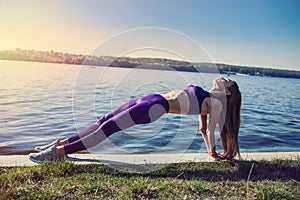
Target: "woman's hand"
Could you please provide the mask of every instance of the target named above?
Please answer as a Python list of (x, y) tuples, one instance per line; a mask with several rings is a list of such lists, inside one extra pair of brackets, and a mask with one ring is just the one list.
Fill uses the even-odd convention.
[(210, 152), (209, 155), (217, 161), (223, 160), (221, 159), (223, 158), (219, 156), (219, 153), (215, 152)]
[(209, 155), (217, 161), (223, 160), (226, 159), (222, 154), (216, 151), (216, 147), (215, 146), (209, 154)]
[(226, 156), (218, 152), (214, 151), (212, 152), (210, 152), (209, 155), (217, 161), (222, 161), (220, 160), (225, 161), (233, 161), (233, 159)]

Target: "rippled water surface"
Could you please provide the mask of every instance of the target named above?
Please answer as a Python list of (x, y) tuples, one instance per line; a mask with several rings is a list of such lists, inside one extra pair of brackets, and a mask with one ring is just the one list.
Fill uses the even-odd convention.
[[(191, 84), (198, 85), (210, 90), (212, 78), (219, 76), (215, 74), (205, 74), (169, 71), (161, 71), (137, 69), (127, 69), (69, 65), (6, 61), (0, 61), (0, 154), (26, 153), (33, 150), (35, 145), (49, 142), (56, 138), (63, 138), (75, 133), (93, 123), (102, 115), (124, 102), (151, 93), (163, 93), (176, 89), (182, 89)], [(242, 110), (241, 115), (242, 119), (240, 133), (240, 145), (241, 151), (300, 151), (300, 115), (299, 111), (300, 99), (299, 87), (300, 79), (290, 79), (263, 77), (241, 76), (232, 76), (228, 77), (237, 81), (243, 96)], [(176, 153), (188, 151), (193, 152), (205, 151), (202, 138), (198, 130), (198, 116), (193, 115), (185, 116), (168, 114), (152, 124), (139, 125), (113, 135), (89, 151), (104, 153), (140, 153), (157, 152)], [(218, 149), (222, 148), (218, 142)], [(218, 139), (218, 131), (215, 135)]]

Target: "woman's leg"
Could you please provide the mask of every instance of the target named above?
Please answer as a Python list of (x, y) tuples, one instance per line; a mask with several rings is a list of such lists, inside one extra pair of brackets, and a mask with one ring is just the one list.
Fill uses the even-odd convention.
[(92, 133), (98, 129), (101, 124), (120, 113), (126, 110), (136, 104), (136, 101), (139, 99), (135, 99), (125, 103), (118, 107), (113, 110), (100, 118), (96, 123), (85, 129), (69, 137), (61, 142), (63, 145), (74, 142)]
[(66, 154), (72, 153), (92, 147), (98, 144), (108, 137), (114, 133), (119, 131), (124, 130), (137, 124), (141, 124), (153, 122), (163, 115), (169, 111), (169, 107), (168, 103), (162, 96), (153, 94), (155, 95), (149, 95), (145, 97), (135, 100), (133, 104), (129, 105), (129, 102), (125, 107), (126, 109), (118, 107), (120, 112), (111, 112), (104, 116), (103, 121), (99, 120), (100, 121), (99, 126), (95, 131), (68, 144), (64, 146), (64, 150)]

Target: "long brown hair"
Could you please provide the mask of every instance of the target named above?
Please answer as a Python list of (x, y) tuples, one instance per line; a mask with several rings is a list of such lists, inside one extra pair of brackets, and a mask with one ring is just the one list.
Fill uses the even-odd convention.
[(238, 86), (236, 82), (233, 82), (233, 85), (229, 88), (228, 89), (231, 93), (230, 95), (226, 96), (226, 108), (225, 119), (224, 124), (221, 130), (220, 136), (221, 140), (224, 150), (224, 156), (230, 159), (233, 159), (237, 154), (240, 159), (239, 145), (238, 141), (238, 137), (240, 125), (240, 113), (242, 97)]

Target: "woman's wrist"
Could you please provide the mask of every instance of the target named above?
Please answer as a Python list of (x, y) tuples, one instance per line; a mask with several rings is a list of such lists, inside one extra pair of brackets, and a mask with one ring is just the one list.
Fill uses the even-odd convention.
[(214, 146), (209, 153), (212, 157), (214, 157), (218, 156), (218, 152), (216, 151), (216, 147)]

